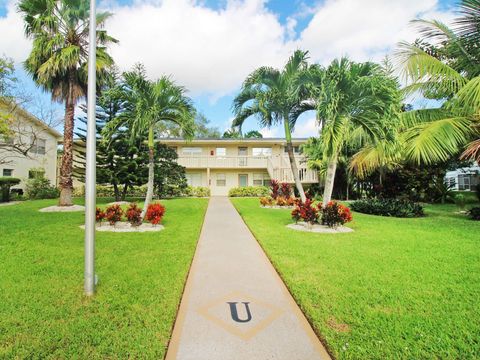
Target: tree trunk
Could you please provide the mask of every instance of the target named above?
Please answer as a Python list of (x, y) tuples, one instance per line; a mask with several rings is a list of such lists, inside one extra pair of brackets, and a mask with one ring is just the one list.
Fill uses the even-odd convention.
[(124, 201), (125, 201), (128, 189), (128, 184), (125, 184), (123, 190), (121, 197), (121, 200)]
[(302, 202), (306, 201), (305, 193), (301, 182), (299, 178), (299, 174), (298, 169), (295, 158), (291, 138), (291, 133), (290, 128), (287, 117), (285, 117), (284, 120), (285, 135), (286, 141), (287, 151), (289, 158), (291, 168), (296, 187), (299, 193)]
[(72, 174), (73, 172), (73, 143), (74, 121), (74, 113), (75, 105), (73, 99), (69, 96), (66, 101), (65, 109), (64, 128), (63, 153), (60, 171), (60, 178), (59, 182), (60, 190), (59, 206), (72, 206), (73, 204), (72, 200), (73, 186)]
[(149, 132), (149, 137), (148, 141), (149, 149), (149, 166), (148, 177), (147, 192), (143, 210), (141, 214), (142, 220), (145, 216), (148, 208), (148, 206), (151, 202), (153, 197), (154, 183), (154, 140), (153, 127), (150, 127)]
[(323, 207), (324, 209), (331, 200), (334, 185), (335, 175), (336, 172), (338, 155), (336, 154), (330, 159), (329, 160), (327, 170), (323, 199)]

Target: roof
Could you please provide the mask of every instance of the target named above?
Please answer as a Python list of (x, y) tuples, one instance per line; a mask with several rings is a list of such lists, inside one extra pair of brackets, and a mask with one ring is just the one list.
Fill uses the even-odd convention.
[[(181, 143), (179, 142), (188, 143), (208, 144), (215, 143), (233, 143), (231, 144), (240, 143), (278, 143), (285, 144), (286, 140), (283, 138), (195, 138), (189, 141), (182, 138), (161, 138), (157, 140), (163, 143)], [(293, 138), (291, 143), (304, 143), (308, 141), (308, 138)]]
[(15, 108), (13, 110), (14, 113), (20, 113), (22, 116), (31, 121), (42, 128), (50, 133), (58, 139), (62, 138), (63, 136), (62, 134), (53, 128), (49, 126), (44, 122), (29, 112), (13, 102), (5, 99), (0, 98), (0, 105), (4, 105), (4, 107), (10, 107), (14, 104), (15, 104)]

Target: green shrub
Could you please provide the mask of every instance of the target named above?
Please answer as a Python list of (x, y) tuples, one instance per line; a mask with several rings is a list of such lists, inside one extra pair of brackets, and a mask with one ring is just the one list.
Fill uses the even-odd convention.
[(36, 177), (38, 178), (29, 179), (26, 183), (26, 194), (27, 198), (32, 200), (45, 199), (53, 199), (59, 197), (59, 190), (55, 186), (51, 185), (49, 179), (42, 177)]
[(207, 187), (200, 187), (202, 186), (196, 187), (192, 186), (188, 186), (182, 195), (184, 196), (197, 197), (209, 197), (210, 195), (210, 189)]
[(408, 200), (388, 199), (366, 199), (356, 201), (351, 204), (351, 209), (361, 213), (385, 216), (407, 218), (424, 216), (424, 211), (421, 205)]
[(265, 197), (270, 195), (270, 190), (268, 187), (260, 186), (249, 186), (245, 187), (237, 187), (231, 188), (228, 195), (231, 197)]
[(472, 220), (476, 220), (479, 221), (480, 219), (480, 207), (475, 207), (471, 209), (470, 209), (468, 213), (468, 214)]
[(478, 185), (477, 183), (475, 190), (476, 188), (476, 195), (479, 202), (480, 200), (480, 183)]
[(9, 177), (0, 177), (0, 182), (1, 202), (6, 202), (10, 201), (10, 188), (15, 185), (19, 184), (21, 180), (17, 178)]
[(460, 210), (464, 210), (466, 203), (466, 198), (463, 194), (459, 193), (460, 194), (456, 194), (453, 199), (456, 205)]

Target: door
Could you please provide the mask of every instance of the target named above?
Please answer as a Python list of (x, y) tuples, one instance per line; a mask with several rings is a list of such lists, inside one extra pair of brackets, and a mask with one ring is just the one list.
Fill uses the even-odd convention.
[(239, 187), (247, 187), (248, 185), (248, 174), (239, 174)]
[(248, 148), (246, 147), (239, 147), (238, 150), (238, 165), (241, 166), (247, 166), (247, 162)]

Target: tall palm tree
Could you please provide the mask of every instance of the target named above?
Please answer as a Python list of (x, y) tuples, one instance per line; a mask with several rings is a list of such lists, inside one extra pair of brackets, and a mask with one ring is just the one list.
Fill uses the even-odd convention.
[(185, 95), (186, 90), (182, 87), (177, 85), (171, 80), (165, 76), (156, 81), (152, 82), (147, 79), (143, 67), (139, 66), (133, 71), (124, 73), (125, 85), (125, 98), (128, 108), (121, 120), (128, 121), (132, 132), (132, 137), (138, 136), (144, 134), (148, 134), (149, 162), (147, 193), (142, 214), (144, 218), (147, 209), (153, 197), (154, 185), (154, 166), (155, 126), (162, 122), (170, 122), (178, 125), (183, 134), (184, 138), (189, 139), (193, 137), (195, 129), (195, 111), (191, 99)]
[(298, 92), (303, 93), (309, 101), (304, 102), (302, 111), (315, 109), (320, 127), (320, 141), (315, 143), (320, 147), (321, 158), (326, 164), (325, 185), (323, 199), (324, 207), (331, 199), (338, 160), (345, 146), (355, 143), (361, 144), (372, 140), (388, 138), (387, 123), (396, 116), (400, 106), (400, 96), (397, 83), (378, 65), (371, 63), (356, 63), (344, 58), (335, 60), (326, 68), (319, 65), (313, 65), (297, 79)]
[[(73, 188), (72, 175), (74, 116), (75, 106), (78, 101), (86, 96), (87, 88), (88, 57), (89, 13), (89, 2), (82, 0), (21, 0), (18, 6), (25, 23), (25, 33), (27, 37), (33, 39), (33, 47), (24, 65), (26, 70), (40, 87), (52, 94), (52, 99), (65, 104), (63, 152), (60, 174), (60, 185), (61, 191), (59, 205), (64, 206), (72, 205), (72, 192)], [(113, 64), (113, 60), (106, 51), (106, 46), (117, 41), (108, 35), (105, 30), (97, 30), (97, 71), (100, 79), (105, 70)], [(104, 12), (97, 15), (97, 23), (100, 29), (112, 14)]]
[(234, 100), (233, 108), (235, 115), (233, 122), (233, 126), (237, 126), (241, 128), (245, 120), (252, 116), (257, 116), (262, 127), (270, 127), (278, 124), (282, 124), (284, 128), (287, 152), (296, 187), (300, 195), (302, 202), (306, 200), (304, 190), (300, 179), (292, 143), (292, 134), (298, 117), (292, 115), (300, 105), (300, 98), (296, 95), (294, 89), (295, 79), (301, 71), (307, 68), (307, 52), (296, 50), (282, 70), (278, 70), (270, 67), (261, 67), (251, 73), (244, 82), (241, 90)]
[(401, 42), (397, 53), (399, 64), (409, 84), (404, 90), (407, 95), (419, 93), (426, 98), (443, 101), (439, 108), (430, 108), (407, 112), (402, 117), (403, 126), (406, 130), (403, 134), (406, 146), (406, 155), (408, 160), (427, 164), (446, 160), (456, 154), (467, 146), (462, 158), (470, 158), (480, 161), (480, 49), (477, 42), (480, 37), (480, 0), (462, 0), (460, 6), (460, 17), (455, 20), (454, 27), (450, 28), (438, 21), (417, 20), (413, 22), (419, 26), (422, 40), (412, 44)]

